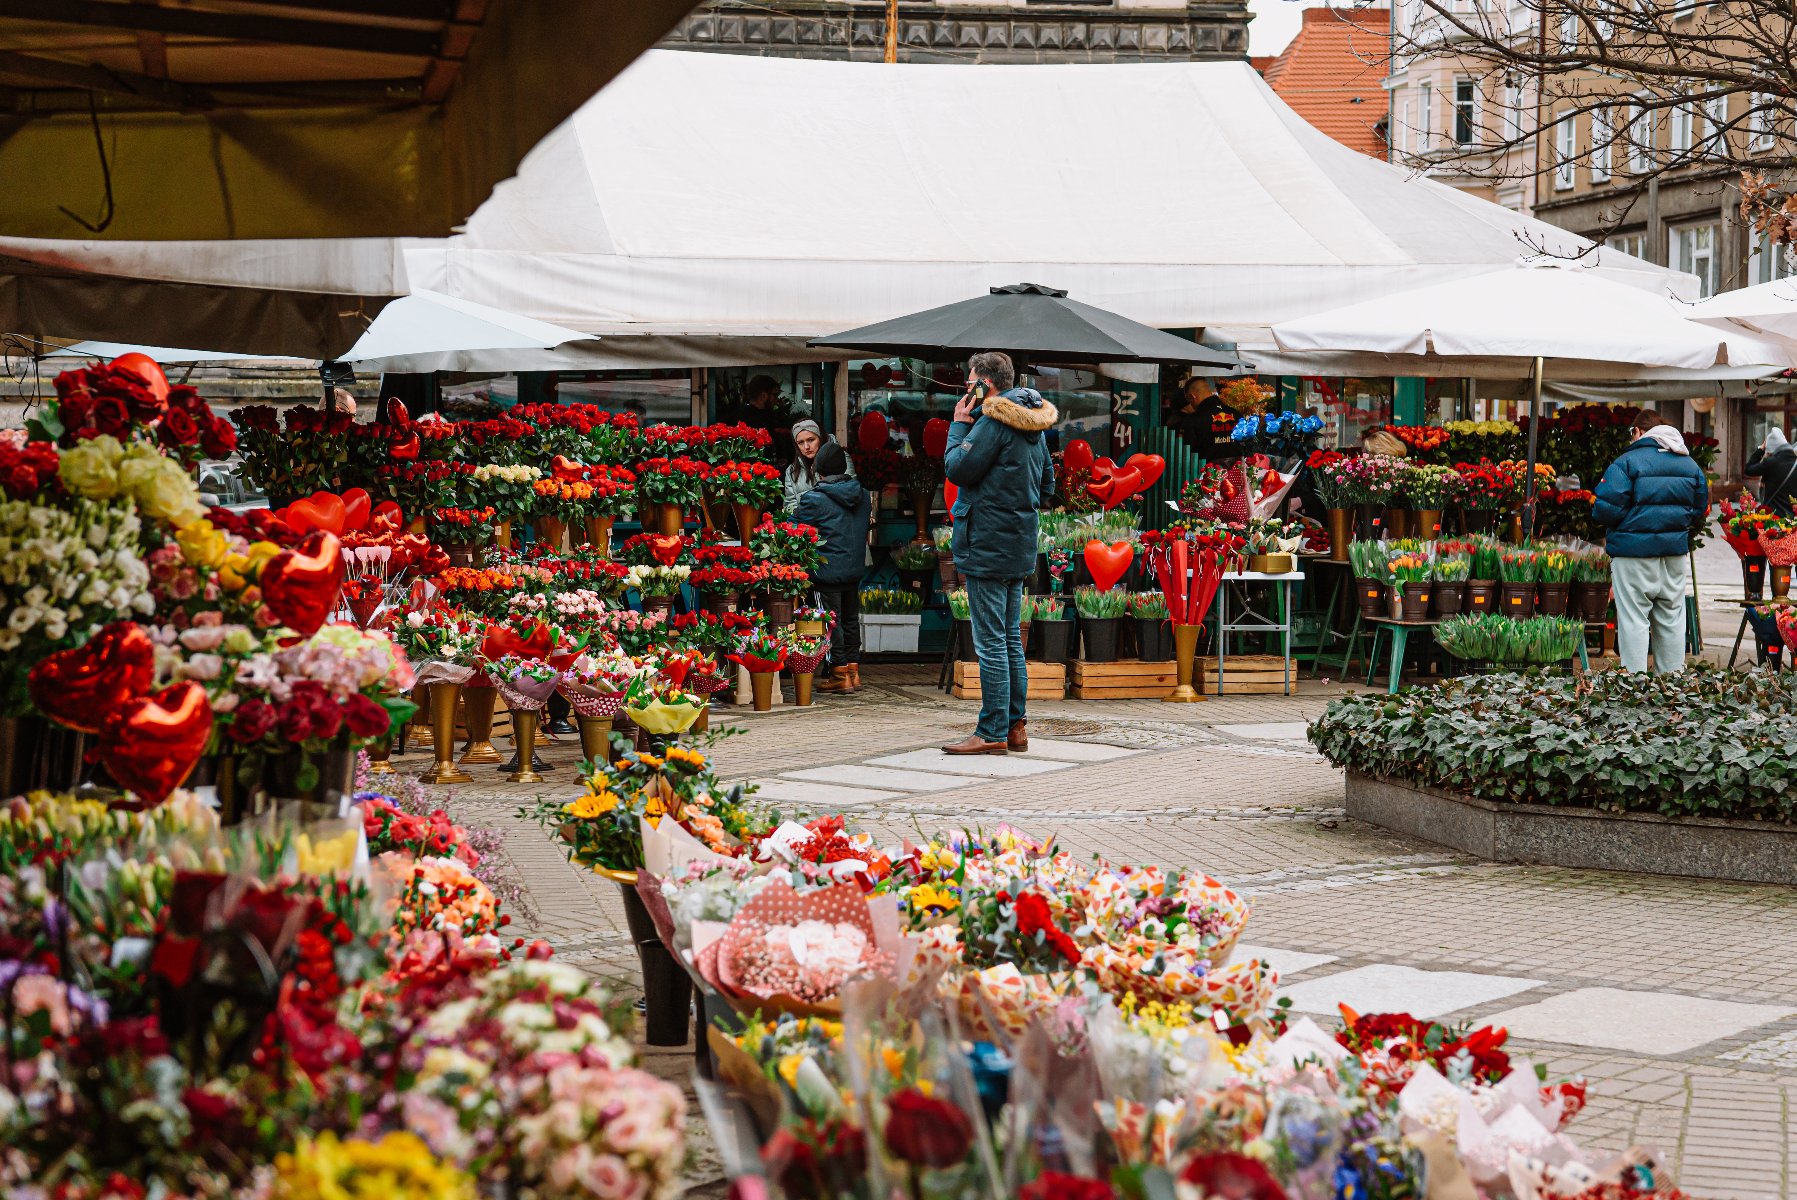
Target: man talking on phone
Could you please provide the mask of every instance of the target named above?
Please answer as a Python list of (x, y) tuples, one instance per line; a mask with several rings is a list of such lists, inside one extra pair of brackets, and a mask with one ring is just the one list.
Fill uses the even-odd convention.
[(1055, 472), (1044, 433), (1058, 421), (1057, 409), (1033, 389), (1016, 387), (1013, 364), (1005, 353), (982, 352), (969, 359), (967, 390), (955, 409), (944, 458), (946, 476), (960, 490), (952, 507), (954, 562), (966, 579), (975, 656), (979, 659), (982, 703), (976, 730), (968, 739), (942, 748), (948, 754), (1000, 754), (1027, 750), (1026, 709), (1028, 674), (1021, 638), (1021, 601), (1025, 580), (1035, 572), (1039, 511), (1052, 503)]

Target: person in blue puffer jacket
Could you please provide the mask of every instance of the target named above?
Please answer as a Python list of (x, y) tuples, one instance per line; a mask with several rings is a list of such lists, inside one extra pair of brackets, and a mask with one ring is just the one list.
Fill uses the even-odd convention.
[(1656, 674), (1672, 673), (1683, 668), (1685, 653), (1685, 600), (1691, 533), (1703, 524), (1709, 509), (1707, 477), (1692, 459), (1681, 433), (1650, 410), (1643, 410), (1632, 425), (1637, 439), (1609, 465), (1596, 490), (1592, 518), (1610, 530), (1606, 540), (1617, 614), (1617, 647), (1623, 668), (1644, 673), (1651, 647)]

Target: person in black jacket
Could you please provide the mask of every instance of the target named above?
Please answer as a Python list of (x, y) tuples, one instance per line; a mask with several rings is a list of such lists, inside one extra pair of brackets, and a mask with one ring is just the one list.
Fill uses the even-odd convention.
[(1747, 461), (1744, 470), (1745, 476), (1762, 479), (1761, 504), (1783, 517), (1793, 517), (1793, 494), (1797, 492), (1797, 454), (1780, 429), (1773, 427), (1761, 445)]
[(848, 474), (845, 452), (832, 440), (820, 445), (814, 461), (817, 483), (800, 497), (792, 519), (817, 529), (823, 561), (813, 580), (824, 606), (832, 611), (836, 624), (830, 651), (831, 678), (816, 686), (818, 692), (847, 695), (859, 690), (859, 658), (862, 644), (859, 603), (859, 589), (865, 563), (871, 508), (868, 494), (858, 480)]

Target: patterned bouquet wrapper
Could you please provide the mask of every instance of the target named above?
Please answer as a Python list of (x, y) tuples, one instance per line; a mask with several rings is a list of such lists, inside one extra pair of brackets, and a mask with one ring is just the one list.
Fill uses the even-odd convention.
[(1219, 940), (1207, 950), (1212, 967), (1221, 967), (1228, 962), (1252, 912), (1252, 905), (1238, 893), (1209, 876), (1194, 874), (1182, 878), (1177, 893), (1189, 913), (1207, 913), (1221, 928)]
[(684, 685), (687, 690), (703, 695), (718, 694), (731, 688), (731, 682), (726, 678), (717, 674), (695, 672), (688, 676)]
[(815, 1004), (781, 992), (765, 997), (744, 988), (732, 967), (736, 956), (750, 941), (760, 938), (768, 928), (812, 920), (854, 925), (862, 930), (870, 944), (878, 945), (875, 923), (866, 895), (853, 883), (802, 893), (796, 891), (780, 879), (769, 883), (735, 915), (720, 937), (706, 945), (695, 958), (704, 980), (741, 1013), (776, 1012), (841, 1019), (842, 1011), (840, 996)]
[(796, 676), (814, 673), (828, 656), (827, 648), (812, 654), (803, 654), (795, 652), (788, 652), (786, 664)]
[(1006, 1044), (1014, 1043), (1034, 1024), (1047, 1023), (1064, 998), (1060, 985), (1067, 979), (1064, 975), (1024, 974), (1011, 962), (979, 971), (944, 976), (942, 991), (951, 993), (958, 1006), (964, 1029), (969, 1037)]
[(417, 664), (415, 672), (416, 683), (420, 685), (442, 683), (461, 685), (467, 683), (475, 674), (475, 668), (470, 665), (449, 660), (431, 659)]
[(1787, 566), (1797, 564), (1797, 530), (1777, 537), (1760, 536), (1759, 542), (1769, 562), (1774, 565)]
[(1100, 943), (1084, 950), (1081, 965), (1093, 971), (1101, 987), (1116, 997), (1134, 993), (1139, 999), (1203, 1004), (1226, 1009), (1237, 1021), (1252, 1022), (1265, 1016), (1277, 985), (1277, 973), (1259, 959), (1245, 959), (1214, 968), (1207, 954), (1201, 950), (1132, 937), (1115, 943)]
[(556, 690), (556, 681), (553, 677), (546, 680), (535, 680), (515, 674), (509, 678), (496, 678), (495, 682), (501, 696), (512, 711), (537, 711), (544, 708), (548, 699)]
[(587, 686), (564, 681), (559, 690), (579, 717), (610, 719), (622, 711), (625, 695), (622, 691), (604, 692), (596, 691)]

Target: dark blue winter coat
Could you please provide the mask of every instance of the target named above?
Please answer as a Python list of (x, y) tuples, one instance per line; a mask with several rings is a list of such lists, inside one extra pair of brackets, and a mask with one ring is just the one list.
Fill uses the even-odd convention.
[(1641, 437), (1611, 463), (1598, 486), (1592, 516), (1600, 524), (1610, 528), (1605, 547), (1612, 558), (1643, 558), (1681, 556), (1690, 553), (1690, 533), (1708, 517), (1708, 480), (1692, 458), (1666, 450), (1651, 438)]
[(975, 421), (953, 423), (947, 440), (945, 475), (959, 489), (952, 511), (954, 521), (952, 549), (958, 571), (975, 578), (1020, 579), (1034, 572), (1037, 555), (1038, 512), (1052, 503), (1055, 472), (1044, 433), (1058, 421), (1057, 409), (1031, 388), (1015, 388), (984, 402)]
[(797, 523), (813, 526), (818, 532), (823, 561), (814, 578), (814, 583), (821, 588), (835, 589), (858, 584), (864, 572), (870, 516), (870, 497), (858, 479), (843, 475), (824, 478), (800, 497), (792, 519)]

